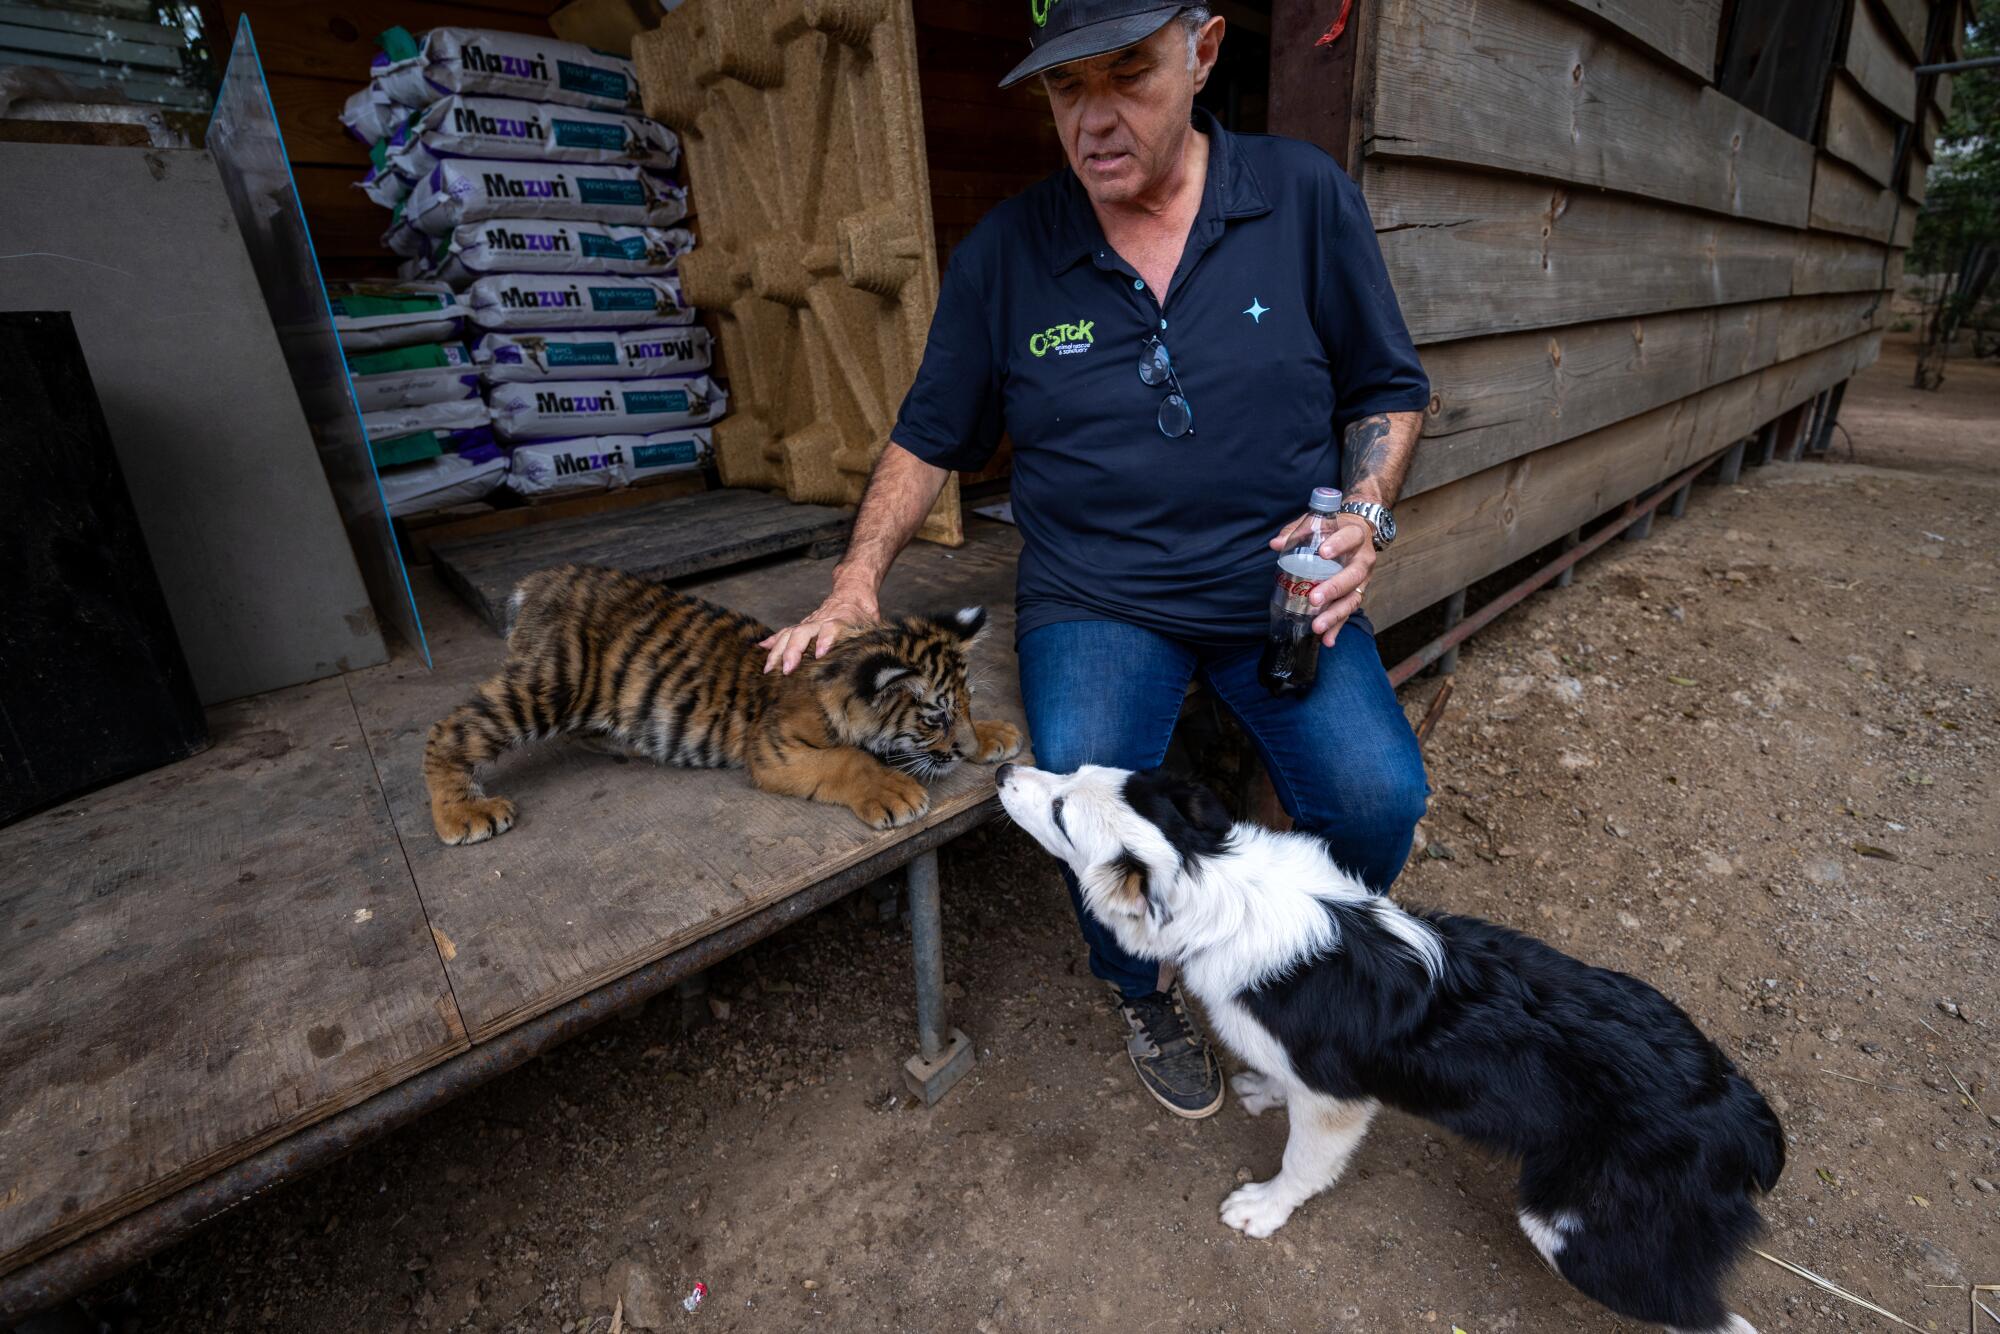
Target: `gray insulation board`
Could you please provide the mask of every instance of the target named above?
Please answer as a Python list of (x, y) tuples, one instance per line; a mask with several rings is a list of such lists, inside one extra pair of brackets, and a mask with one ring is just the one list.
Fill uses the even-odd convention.
[(214, 703), (384, 662), (387, 651), (213, 158), (199, 151), (0, 143), (0, 309), (69, 311), (74, 321), (163, 591), (202, 701)]

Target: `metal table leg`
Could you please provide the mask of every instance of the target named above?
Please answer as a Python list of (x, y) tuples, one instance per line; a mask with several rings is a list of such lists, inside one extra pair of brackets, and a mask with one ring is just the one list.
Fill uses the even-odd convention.
[(904, 1066), (905, 1081), (913, 1094), (922, 1098), (926, 1105), (934, 1105), (973, 1065), (972, 1043), (961, 1031), (948, 1026), (944, 992), (939, 871), (935, 850), (918, 855), (908, 866), (911, 931), (920, 1050)]

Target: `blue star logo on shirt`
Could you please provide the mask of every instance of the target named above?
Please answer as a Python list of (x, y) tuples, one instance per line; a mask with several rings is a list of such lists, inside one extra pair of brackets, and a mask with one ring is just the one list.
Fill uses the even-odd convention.
[(1261, 315), (1268, 312), (1269, 308), (1263, 306), (1254, 296), (1252, 303), (1242, 313), (1250, 316), (1254, 323), (1261, 324)]

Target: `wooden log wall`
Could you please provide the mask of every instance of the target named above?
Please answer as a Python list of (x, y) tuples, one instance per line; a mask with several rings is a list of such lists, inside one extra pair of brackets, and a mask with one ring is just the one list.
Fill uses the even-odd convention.
[(415, 33), (447, 25), (550, 34), (548, 19), (561, 0), (261, 0), (221, 0), (204, 7), (213, 30), (232, 35), (239, 18), (247, 13), (323, 271), (332, 279), (393, 275), (397, 259), (379, 244), (391, 215), (355, 188), (368, 166), (367, 148), (347, 134), (338, 118), (345, 99), (366, 84), (379, 33), (398, 24)]
[[(1525, 556), (1872, 364), (1923, 191), (1924, 168), (1950, 89), (1921, 107), (1916, 76), (1932, 17), (1930, 0), (1855, 0), (1813, 141), (1791, 136), (1714, 87), (1725, 0), (1357, 0), (1360, 45), (1348, 163), (1365, 190), (1388, 266), (1435, 391), (1401, 517), (1405, 534), (1375, 582), (1370, 614), (1390, 624)], [(1916, 137), (1901, 180), (1893, 179), (1904, 127)], [(1964, 22), (1958, 0), (1948, 4), (1954, 41)]]

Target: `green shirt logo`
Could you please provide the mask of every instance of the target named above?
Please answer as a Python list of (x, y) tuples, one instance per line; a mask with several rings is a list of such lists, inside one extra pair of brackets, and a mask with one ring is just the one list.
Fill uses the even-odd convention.
[(1032, 335), (1029, 341), (1029, 351), (1038, 359), (1052, 352), (1060, 355), (1071, 355), (1087, 351), (1093, 342), (1094, 321), (1059, 324)]

